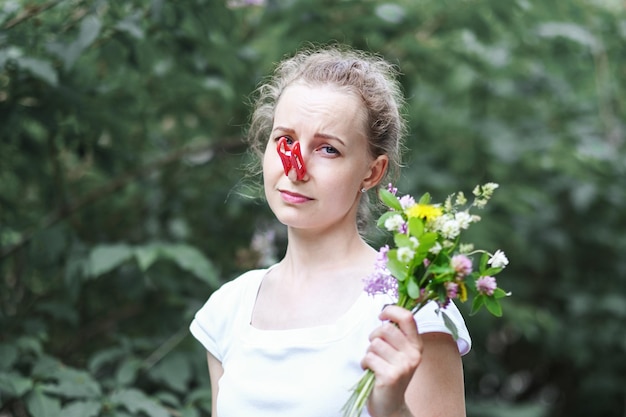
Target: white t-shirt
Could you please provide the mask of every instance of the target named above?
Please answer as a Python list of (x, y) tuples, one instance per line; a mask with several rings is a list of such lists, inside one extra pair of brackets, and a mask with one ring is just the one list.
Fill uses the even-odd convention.
[[(342, 407), (349, 397), (352, 388), (363, 374), (360, 362), (369, 344), (368, 335), (381, 324), (378, 315), (384, 306), (393, 301), (385, 295), (373, 297), (364, 292), (350, 309), (332, 325), (284, 330), (260, 330), (250, 325), (252, 313), (260, 284), (268, 269), (248, 271), (214, 292), (206, 303), (197, 313), (190, 326), (190, 331), (214, 357), (222, 363), (224, 373), (219, 382), (219, 392), (217, 400), (217, 417), (340, 417)], [(441, 317), (436, 312), (437, 304), (432, 302), (415, 314), (419, 333), (438, 332), (449, 333)], [(470, 350), (471, 340), (462, 316), (454, 304), (450, 304), (444, 311), (455, 322), (458, 332), (457, 344), (462, 355)]]

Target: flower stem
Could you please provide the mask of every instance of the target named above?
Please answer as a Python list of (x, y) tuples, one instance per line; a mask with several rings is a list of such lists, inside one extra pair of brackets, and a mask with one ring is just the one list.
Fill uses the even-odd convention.
[(366, 404), (369, 397), (374, 387), (375, 375), (372, 371), (368, 369), (361, 378), (354, 388), (350, 397), (342, 409), (343, 413), (343, 417), (359, 417)]

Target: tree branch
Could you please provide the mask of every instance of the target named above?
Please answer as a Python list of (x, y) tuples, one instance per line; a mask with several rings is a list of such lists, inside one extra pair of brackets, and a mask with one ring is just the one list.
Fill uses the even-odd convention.
[(64, 0), (55, 0), (57, 1), (52, 1), (40, 5), (26, 6), (24, 10), (14, 18), (10, 20), (4, 25), (3, 29), (7, 30), (12, 28), (23, 22), (32, 18), (53, 7), (57, 5)]

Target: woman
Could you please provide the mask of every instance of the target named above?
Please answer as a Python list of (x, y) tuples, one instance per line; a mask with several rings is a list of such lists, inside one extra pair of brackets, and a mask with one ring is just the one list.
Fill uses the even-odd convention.
[(206, 347), (212, 388), (214, 417), (249, 416), (323, 417), (341, 416), (341, 408), (366, 367), (376, 374), (376, 384), (366, 410), (371, 417), (410, 416), (465, 416), (463, 376), (461, 356), (469, 351), (471, 341), (461, 315), (453, 305), (446, 310), (456, 323), (460, 336), (455, 342), (436, 311), (436, 304), (422, 309), (415, 317), (402, 308), (387, 305), (392, 302), (387, 296), (368, 296), (363, 290), (363, 279), (372, 273), (377, 253), (360, 235), (359, 226), (366, 217), (369, 191), (385, 183), (385, 176), (399, 168), (399, 151), (406, 126), (400, 114), (402, 99), (393, 67), (383, 60), (363, 53), (334, 47), (302, 51), (279, 64), (270, 81), (260, 87), (250, 129), (251, 147), (261, 153), (266, 200), (279, 221), (288, 227), (288, 243), (284, 259), (268, 269), (250, 271), (228, 283), (213, 294), (191, 323), (191, 332)]

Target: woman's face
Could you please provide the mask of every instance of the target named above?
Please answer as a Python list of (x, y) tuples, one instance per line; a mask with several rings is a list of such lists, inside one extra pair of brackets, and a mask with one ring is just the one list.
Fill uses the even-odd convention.
[[(384, 155), (375, 160), (370, 156), (365, 132), (366, 114), (363, 104), (357, 96), (332, 86), (310, 86), (303, 84), (294, 84), (285, 89), (276, 107), (273, 128), (264, 154), (263, 167), (265, 193), (270, 207), (281, 222), (291, 227), (305, 229), (322, 229), (330, 227), (354, 226), (361, 187), (371, 188), (378, 183), (380, 170), (385, 171), (387, 159)], [(300, 143), (301, 152), (307, 172), (300, 181), (293, 176), (287, 177), (276, 149), (278, 141), (285, 136), (288, 144)]]

